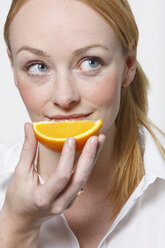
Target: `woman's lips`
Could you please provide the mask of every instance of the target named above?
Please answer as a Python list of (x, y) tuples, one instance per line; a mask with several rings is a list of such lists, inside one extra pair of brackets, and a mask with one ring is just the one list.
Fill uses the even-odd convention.
[(57, 121), (72, 120), (82, 120), (89, 116), (91, 113), (87, 114), (79, 114), (65, 115), (57, 115), (49, 117), (51, 120)]

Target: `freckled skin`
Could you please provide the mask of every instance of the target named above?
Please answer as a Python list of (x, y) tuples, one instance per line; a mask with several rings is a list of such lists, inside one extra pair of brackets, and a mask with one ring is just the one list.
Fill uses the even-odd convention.
[[(32, 121), (48, 120), (47, 116), (51, 113), (56, 114), (86, 113), (93, 112), (89, 119), (95, 120), (101, 118), (103, 122), (102, 132), (106, 132), (114, 123), (118, 112), (120, 101), (120, 93), (122, 84), (125, 77), (126, 66), (125, 59), (118, 37), (106, 21), (93, 10), (80, 2), (71, 0), (62, 1), (54, 0), (38, 0), (34, 1), (30, 0), (21, 9), (11, 24), (10, 31), (11, 48), (13, 56), (13, 68), (16, 84), (28, 111)], [(87, 73), (83, 70), (78, 70), (78, 65), (82, 58), (88, 56), (100, 56), (105, 61), (105, 65), (101, 65), (93, 74)], [(48, 65), (50, 69), (48, 74), (38, 77), (31, 77), (22, 67), (30, 60), (38, 60)], [(16, 54), (22, 46), (27, 46), (37, 48), (47, 53), (50, 57), (44, 59), (27, 51), (22, 51)], [(106, 46), (108, 50), (96, 47), (90, 49), (83, 54), (76, 57), (73, 56), (75, 50), (97, 43)]]

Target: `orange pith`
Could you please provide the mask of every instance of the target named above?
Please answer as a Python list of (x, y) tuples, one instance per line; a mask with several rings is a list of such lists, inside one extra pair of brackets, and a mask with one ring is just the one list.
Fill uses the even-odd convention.
[(102, 119), (95, 121), (83, 120), (71, 121), (67, 121), (53, 122), (55, 121), (47, 122), (34, 122), (32, 123), (35, 134), (39, 142), (48, 147), (58, 152), (61, 152), (65, 141), (68, 137), (75, 137), (76, 141), (76, 151), (82, 150), (86, 142), (89, 137), (95, 135), (99, 135), (99, 132), (102, 126)]

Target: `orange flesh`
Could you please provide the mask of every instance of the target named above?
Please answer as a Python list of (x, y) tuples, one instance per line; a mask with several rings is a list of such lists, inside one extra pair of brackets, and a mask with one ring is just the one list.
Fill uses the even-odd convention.
[(82, 122), (75, 122), (74, 125), (74, 130), (72, 127), (72, 122), (57, 122), (55, 123), (51, 123), (49, 124), (49, 128), (45, 128), (44, 124), (40, 124), (37, 129), (42, 135), (46, 135), (47, 137), (58, 138), (67, 138), (71, 136), (75, 136), (85, 132), (87, 131), (94, 126), (95, 123), (91, 122), (92, 123), (86, 122), (88, 123)]

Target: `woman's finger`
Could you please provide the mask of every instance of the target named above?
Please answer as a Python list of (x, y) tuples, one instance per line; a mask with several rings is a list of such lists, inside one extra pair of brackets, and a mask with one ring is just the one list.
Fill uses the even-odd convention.
[(71, 137), (67, 139), (64, 145), (60, 159), (58, 163), (57, 168), (53, 174), (43, 186), (42, 184), (42, 191), (43, 195), (46, 195), (48, 201), (52, 202), (58, 195), (61, 191), (63, 191), (66, 186), (72, 175), (73, 170), (74, 166), (75, 151), (76, 143), (75, 139), (72, 137)]
[(32, 165), (33, 165), (36, 155), (37, 149), (37, 145), (38, 143), (34, 133), (33, 130), (31, 123), (25, 123), (24, 127), (25, 137), (24, 143), (22, 149), (20, 159), (17, 167), (20, 168), (21, 168), (21, 170), (28, 173), (30, 170)]
[[(70, 203), (74, 200), (81, 188), (83, 188), (87, 181), (91, 173), (92, 169), (93, 168), (99, 144), (99, 138), (94, 136), (89, 139), (88, 140), (79, 159), (77, 163), (76, 168), (71, 181), (70, 180), (69, 184), (63, 193), (59, 195), (55, 202), (53, 211), (56, 212), (56, 209), (61, 209), (61, 211), (67, 208)], [(102, 139), (101, 137), (100, 141), (101, 143)]]
[[(77, 181), (80, 177), (83, 181), (83, 177), (86, 182), (91, 172), (96, 161), (96, 157), (98, 157), (98, 154), (100, 151), (104, 141), (105, 140), (104, 135), (100, 135), (99, 137), (94, 136), (89, 139), (88, 139), (87, 143), (84, 148), (82, 153), (77, 163), (75, 172), (74, 177)], [(81, 186), (80, 188), (82, 188)]]
[(74, 201), (74, 200), (81, 188), (86, 182), (91, 172), (97, 156), (105, 139), (105, 135), (101, 135), (98, 137), (92, 137), (88, 140), (78, 161), (73, 175), (74, 164), (75, 152), (75, 138), (69, 138), (65, 143), (58, 165), (56, 170), (54, 173), (42, 187), (42, 191), (39, 198), (45, 200), (41, 200), (45, 206), (52, 203), (52, 213), (57, 214), (61, 212), (66, 208), (67, 208), (70, 203)]
[(101, 151), (106, 138), (107, 137), (103, 134), (100, 134), (98, 137), (98, 144), (95, 158), (94, 164), (95, 164), (99, 155)]

